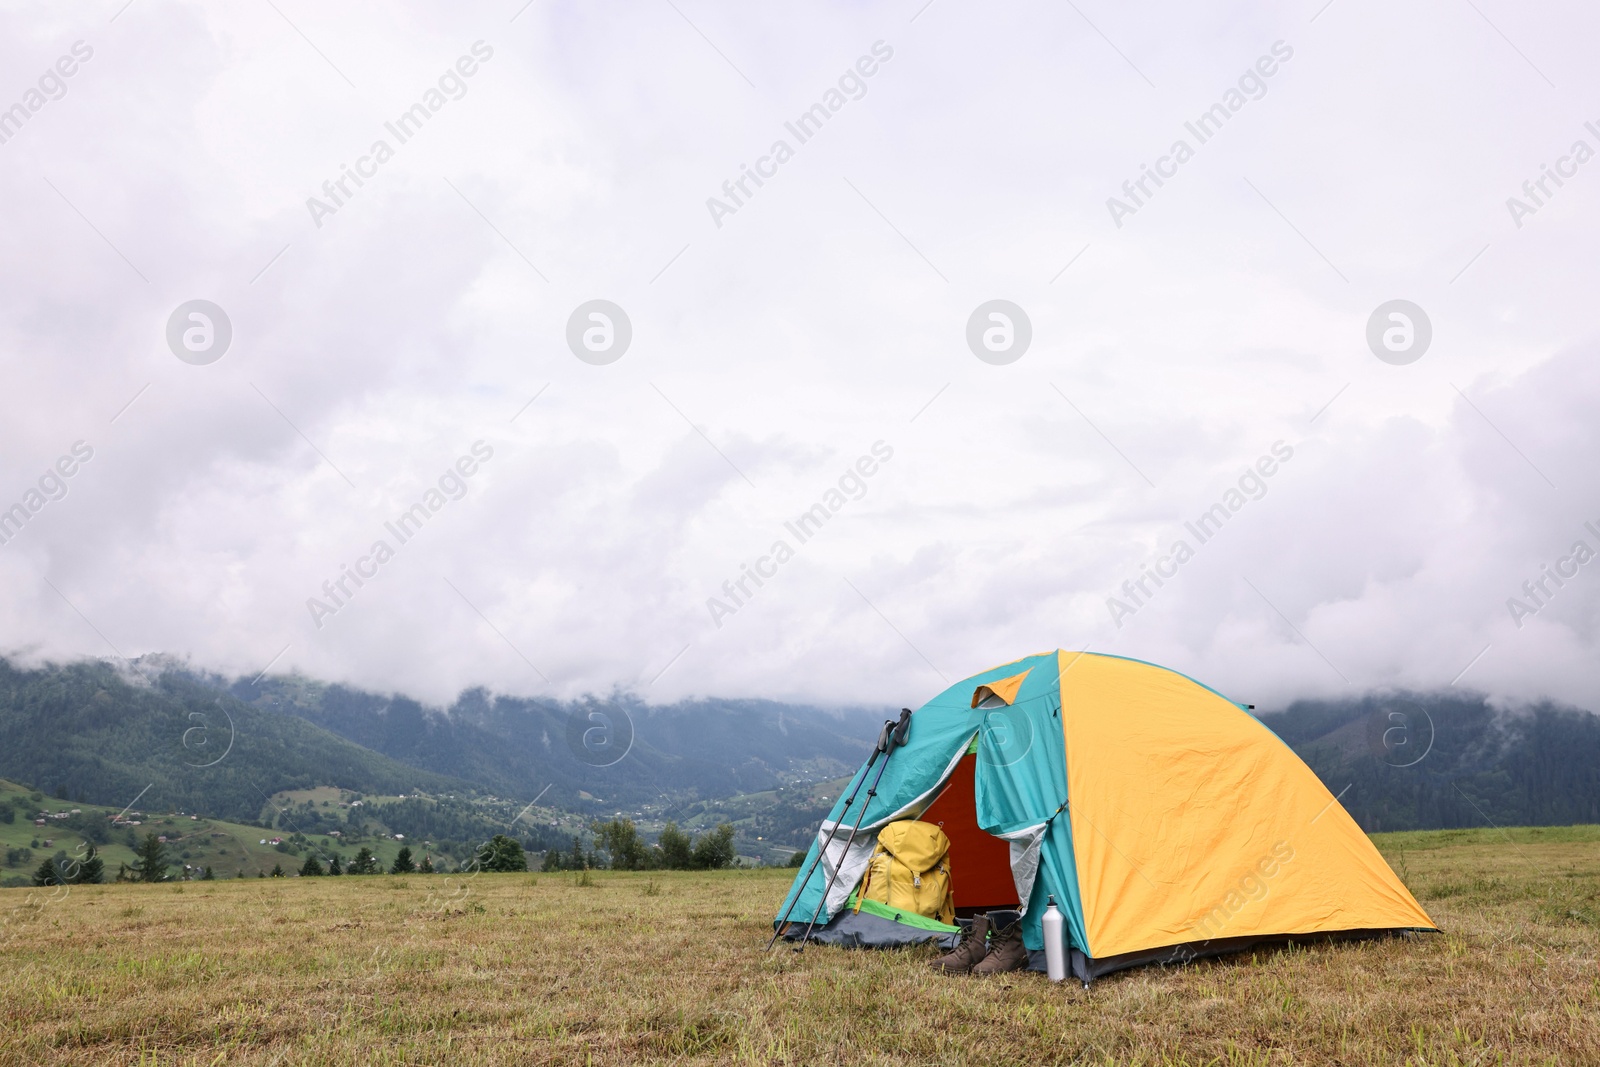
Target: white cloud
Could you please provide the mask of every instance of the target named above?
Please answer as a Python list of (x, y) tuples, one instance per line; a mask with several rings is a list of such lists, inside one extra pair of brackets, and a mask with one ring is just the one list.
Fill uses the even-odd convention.
[[(1043, 647), (1088, 646), (1167, 663), (1256, 704), (1383, 685), (1460, 685), (1595, 704), (1597, 574), (1586, 569), (1519, 629), (1504, 604), (1600, 517), (1592, 464), (1597, 378), (1589, 304), (1600, 170), (1584, 168), (1517, 229), (1503, 201), (1583, 135), (1585, 9), (1497, 21), (1526, 59), (1469, 7), (1398, 12), (1345, 0), (1330, 7), (1198, 9), (1049, 8), (823, 7), (796, 13), (607, 6), (516, 2), (467, 12), (371, 5), (335, 10), (141, 5), (68, 15), (43, 4), (0, 15), (5, 102), (82, 39), (95, 55), (0, 150), (9, 234), (0, 265), (0, 348), (5, 358), (0, 503), (10, 505), (77, 439), (96, 456), (1, 552), (0, 644), (49, 656), (165, 651), (252, 675), (288, 645), (277, 666), (443, 701), (467, 685), (565, 696), (631, 686), (653, 701), (703, 693), (912, 704), (950, 679)], [(447, 506), (320, 630), (305, 605), (478, 439), (495, 449), (463, 499)], [(1280, 439), (1296, 456), (1121, 629), (1104, 603)], [(865, 490), (718, 629), (706, 605), (880, 439), (895, 450)], [(1295, 56), (1119, 230), (1105, 204), (1281, 39)], [(894, 51), (853, 99), (718, 228), (705, 206), (879, 40)], [(481, 39), (494, 56), (319, 229), (305, 207)], [(1434, 322), (1433, 348), (1414, 365), (1386, 366), (1365, 349), (1366, 316), (1396, 296), (1419, 302)], [(200, 296), (228, 310), (234, 347), (209, 367), (178, 362), (162, 339), (171, 309)], [(996, 296), (1028, 310), (1033, 348), (1009, 367), (982, 364), (965, 348), (966, 315)], [(633, 346), (615, 365), (591, 367), (565, 349), (567, 315), (597, 296), (628, 310)]]

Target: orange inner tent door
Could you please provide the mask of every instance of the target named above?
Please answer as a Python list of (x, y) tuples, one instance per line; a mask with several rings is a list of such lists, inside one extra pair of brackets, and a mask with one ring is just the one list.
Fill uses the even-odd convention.
[(943, 790), (920, 817), (921, 821), (938, 824), (950, 841), (949, 858), (953, 898), (958, 914), (967, 915), (995, 908), (1016, 908), (1019, 903), (1011, 868), (1008, 843), (983, 831), (977, 823), (974, 792), (975, 755), (969, 753), (958, 764)]

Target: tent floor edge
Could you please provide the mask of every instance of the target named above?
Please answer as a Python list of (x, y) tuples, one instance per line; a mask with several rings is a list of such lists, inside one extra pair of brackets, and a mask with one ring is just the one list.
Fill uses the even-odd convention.
[[(932, 929), (900, 922), (864, 910), (860, 913), (845, 909), (826, 924), (812, 928), (808, 941), (812, 943), (849, 948), (894, 948), (930, 944), (947, 951), (955, 948), (960, 936), (959, 928)], [(795, 943), (805, 936), (803, 924), (790, 923), (793, 929), (782, 934), (784, 940)]]
[[(1385, 940), (1420, 933), (1439, 933), (1438, 928), (1424, 927), (1362, 929), (1296, 934), (1274, 934), (1250, 935), (1165, 946), (1107, 957), (1090, 958), (1074, 947), (1069, 952), (1069, 974), (1086, 985), (1096, 979), (1117, 971), (1143, 966), (1179, 966), (1201, 958), (1238, 954), (1257, 949), (1281, 950), (1291, 945), (1351, 941)], [(1046, 972), (1045, 952), (1040, 949), (1029, 951), (1028, 971)]]

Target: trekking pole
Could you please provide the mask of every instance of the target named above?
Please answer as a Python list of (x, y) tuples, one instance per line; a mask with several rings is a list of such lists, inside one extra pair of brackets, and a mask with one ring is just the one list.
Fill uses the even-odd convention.
[(877, 787), (889, 762), (893, 749), (906, 743), (912, 713), (910, 709), (903, 709), (898, 723), (886, 722), (884, 732), (880, 740), (883, 747), (884, 757), (848, 837), (838, 865), (831, 873), (822, 895), (805, 932), (794, 951), (801, 954), (810, 936), (833, 885), (849, 856), (849, 851), (866, 812), (876, 794)]
[(834, 824), (801, 882), (788, 908), (778, 922), (773, 935), (764, 951), (771, 950), (816, 868), (821, 861), (866, 779), (878, 758), (887, 748), (894, 720), (886, 720), (877, 742), (845, 801), (840, 817)]

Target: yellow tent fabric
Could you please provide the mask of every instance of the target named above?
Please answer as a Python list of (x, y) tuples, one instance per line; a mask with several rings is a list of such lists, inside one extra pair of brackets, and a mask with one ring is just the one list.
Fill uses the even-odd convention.
[(1018, 691), (1030, 672), (1030, 668), (1022, 673), (977, 686), (974, 691), (971, 703), (971, 708), (977, 708), (980, 703), (990, 695), (997, 697), (1009, 706), (1014, 704)]
[(1139, 661), (1060, 650), (1058, 656), (1071, 828), (1090, 956), (1101, 958), (1175, 944), (1255, 935), (1312, 933), (1385, 928), (1432, 928), (1434, 924), (1334, 796), (1293, 752), (1244, 709), (1180, 674)]

